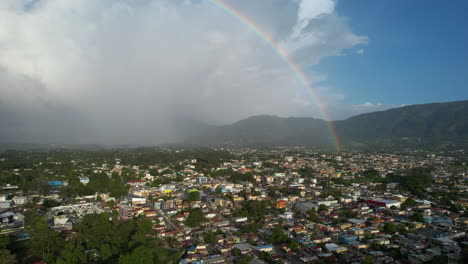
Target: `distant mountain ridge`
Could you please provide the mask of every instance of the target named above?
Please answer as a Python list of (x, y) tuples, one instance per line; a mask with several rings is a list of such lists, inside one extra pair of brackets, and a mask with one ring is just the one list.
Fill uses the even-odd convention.
[[(376, 112), (362, 114), (343, 120), (330, 122), (335, 127), (337, 135), (344, 146), (352, 146), (370, 144), (394, 143), (403, 140), (411, 140), (423, 143), (432, 142), (468, 142), (468, 100), (455, 102), (412, 105)], [(194, 145), (243, 146), (306, 146), (322, 148), (333, 148), (333, 137), (327, 127), (327, 122), (323, 120), (309, 117), (294, 117), (284, 118), (268, 115), (261, 115), (247, 118), (226, 126), (211, 127), (196, 135), (188, 138), (185, 143)]]

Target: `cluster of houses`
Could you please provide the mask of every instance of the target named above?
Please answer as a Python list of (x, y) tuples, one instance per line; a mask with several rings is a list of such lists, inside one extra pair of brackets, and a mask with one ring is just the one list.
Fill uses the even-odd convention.
[[(47, 213), (53, 230), (72, 233), (74, 223), (86, 214), (116, 211), (122, 221), (143, 215), (152, 220), (155, 233), (171, 247), (183, 249), (185, 253), (179, 263), (234, 263), (243, 260), (247, 263), (267, 263), (272, 260), (281, 263), (318, 263), (324, 260), (351, 263), (361, 263), (368, 258), (377, 263), (425, 263), (441, 255), (450, 263), (461, 263), (462, 248), (468, 245), (466, 232), (468, 227), (466, 191), (468, 178), (467, 171), (448, 169), (454, 158), (434, 155), (423, 156), (386, 154), (345, 153), (338, 155), (304, 152), (293, 153), (285, 150), (271, 150), (261, 159), (258, 150), (232, 150), (234, 155), (241, 158), (223, 162), (210, 169), (197, 169), (197, 159), (182, 160), (174, 164), (184, 169), (175, 170), (166, 163), (163, 168), (158, 164), (142, 170), (138, 164), (117, 164), (113, 169), (105, 165), (93, 167), (95, 171), (106, 171), (118, 173), (129, 168), (142, 178), (126, 182), (130, 188), (128, 196), (122, 199), (116, 199), (103, 192), (80, 199), (77, 203), (62, 201), (62, 206), (50, 208)], [(425, 191), (429, 194), (435, 190), (439, 192), (460, 192), (459, 200), (453, 202), (459, 207), (457, 211), (438, 204), (436, 200), (420, 199), (409, 193), (400, 191), (399, 183), (390, 183), (385, 186), (378, 182), (357, 180), (364, 171), (372, 169), (381, 177), (398, 170), (428, 166), (434, 168), (432, 185)], [(3, 229), (21, 226), (24, 219), (19, 208), (31, 198), (15, 195), (15, 189), (9, 189), (10, 200), (7, 195), (0, 196), (0, 223)], [(248, 201), (257, 201), (269, 209), (259, 220), (239, 213)], [(188, 227), (187, 222), (192, 208), (200, 208), (204, 220), (197, 227)], [(288, 239), (280, 243), (272, 242), (272, 233), (279, 227)], [(230, 182), (230, 173), (252, 175), (253, 180)], [(174, 179), (181, 175), (182, 181), (170, 180), (160, 184), (153, 184), (156, 179)], [(91, 175), (81, 175), (80, 180), (84, 185), (93, 180)], [(197, 200), (189, 200), (190, 192), (198, 192)], [(151, 171), (157, 171), (159, 175), (152, 175)], [(60, 189), (61, 183), (53, 186)]]

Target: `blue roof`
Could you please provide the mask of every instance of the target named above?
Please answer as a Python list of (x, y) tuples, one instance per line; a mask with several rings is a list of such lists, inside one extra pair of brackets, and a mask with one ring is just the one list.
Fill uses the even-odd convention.
[(263, 245), (257, 247), (261, 249), (273, 247), (273, 245), (269, 244), (271, 245)]

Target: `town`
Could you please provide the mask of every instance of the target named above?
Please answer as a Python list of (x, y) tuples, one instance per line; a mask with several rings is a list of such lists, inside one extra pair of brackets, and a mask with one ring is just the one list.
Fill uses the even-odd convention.
[(468, 263), (468, 164), (464, 151), (430, 152), (370, 153), (350, 151), (337, 154), (298, 148), (279, 148), (267, 149), (197, 149), (153, 148), (106, 150), (75, 150), (61, 149), (30, 151), (6, 151), (0, 157), (0, 257), (12, 261), (3, 263), (207, 263), (412, 263)]

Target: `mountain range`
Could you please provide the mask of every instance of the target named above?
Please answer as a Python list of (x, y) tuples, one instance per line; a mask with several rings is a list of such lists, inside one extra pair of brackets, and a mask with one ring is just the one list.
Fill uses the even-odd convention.
[(198, 133), (191, 135), (184, 140), (185, 144), (204, 146), (243, 146), (247, 147), (276, 146), (304, 146), (322, 148), (334, 148), (337, 138), (344, 147), (393, 147), (428, 146), (448, 144), (468, 144), (468, 100), (444, 103), (435, 103), (416, 105), (412, 105), (359, 115), (343, 120), (327, 122), (325, 120), (308, 117), (291, 117), (285, 118), (269, 115), (255, 116), (244, 119), (230, 125), (220, 126), (207, 126), (203, 128), (197, 127)]

